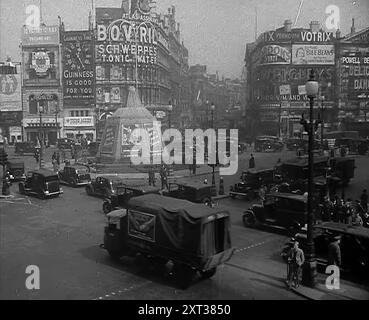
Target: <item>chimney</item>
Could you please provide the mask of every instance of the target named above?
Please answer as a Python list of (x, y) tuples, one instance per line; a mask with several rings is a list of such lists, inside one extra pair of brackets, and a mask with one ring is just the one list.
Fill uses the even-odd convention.
[(292, 26), (292, 21), (288, 19), (289, 20), (285, 20), (284, 22), (284, 26), (285, 32), (291, 32)]
[(336, 39), (340, 39), (341, 37), (341, 33), (340, 29), (337, 29), (336, 34)]
[(351, 34), (354, 34), (356, 32), (355, 27), (355, 20), (353, 17), (352, 19)]
[(173, 19), (175, 19), (175, 15), (176, 11), (175, 6), (172, 6), (172, 11)]
[(319, 21), (311, 21), (310, 26), (311, 33), (312, 32), (319, 32), (320, 26), (320, 25)]
[(125, 10), (124, 11), (124, 13), (129, 13), (129, 0), (122, 0), (121, 7), (121, 9)]

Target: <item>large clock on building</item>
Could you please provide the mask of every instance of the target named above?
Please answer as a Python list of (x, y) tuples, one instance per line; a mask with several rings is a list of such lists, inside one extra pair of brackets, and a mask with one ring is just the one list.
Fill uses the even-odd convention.
[(91, 46), (89, 42), (83, 42), (77, 41), (75, 42), (69, 42), (65, 43), (64, 56), (65, 62), (65, 66), (71, 71), (81, 71), (86, 69), (90, 69), (92, 65), (92, 51)]

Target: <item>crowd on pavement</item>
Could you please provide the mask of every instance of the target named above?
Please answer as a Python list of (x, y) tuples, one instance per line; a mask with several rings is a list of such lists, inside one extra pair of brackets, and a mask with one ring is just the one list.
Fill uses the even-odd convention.
[(345, 201), (342, 197), (341, 199), (337, 194), (331, 201), (329, 197), (325, 197), (323, 204), (321, 205), (320, 216), (320, 220), (325, 221), (330, 221), (348, 224), (354, 226), (363, 226), (369, 228), (368, 196), (366, 188), (361, 194), (360, 199), (356, 200), (349, 198)]

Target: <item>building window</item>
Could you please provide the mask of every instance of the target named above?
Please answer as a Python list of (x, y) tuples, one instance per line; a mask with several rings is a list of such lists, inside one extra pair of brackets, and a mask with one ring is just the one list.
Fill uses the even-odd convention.
[(29, 99), (29, 113), (32, 114), (36, 114), (38, 113), (37, 106), (38, 108), (37, 104), (37, 101), (35, 101), (34, 96), (30, 96)]

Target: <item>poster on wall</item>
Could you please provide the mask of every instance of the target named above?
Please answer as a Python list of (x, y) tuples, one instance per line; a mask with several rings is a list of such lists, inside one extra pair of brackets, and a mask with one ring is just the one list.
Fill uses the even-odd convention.
[(262, 48), (260, 52), (260, 65), (273, 64), (290, 64), (291, 60), (291, 49), (289, 46), (271, 45), (267, 45)]
[(34, 48), (23, 48), (23, 82), (25, 86), (40, 85), (60, 85), (59, 52), (58, 48), (50, 48), (36, 47)]
[(22, 111), (21, 94), (21, 78), (19, 74), (0, 74), (0, 111)]
[(90, 31), (69, 31), (63, 33), (63, 79), (64, 100), (94, 100), (94, 80), (95, 76), (94, 72), (93, 55), (93, 33)]
[(297, 65), (335, 65), (335, 54), (334, 45), (292, 45), (292, 64)]

